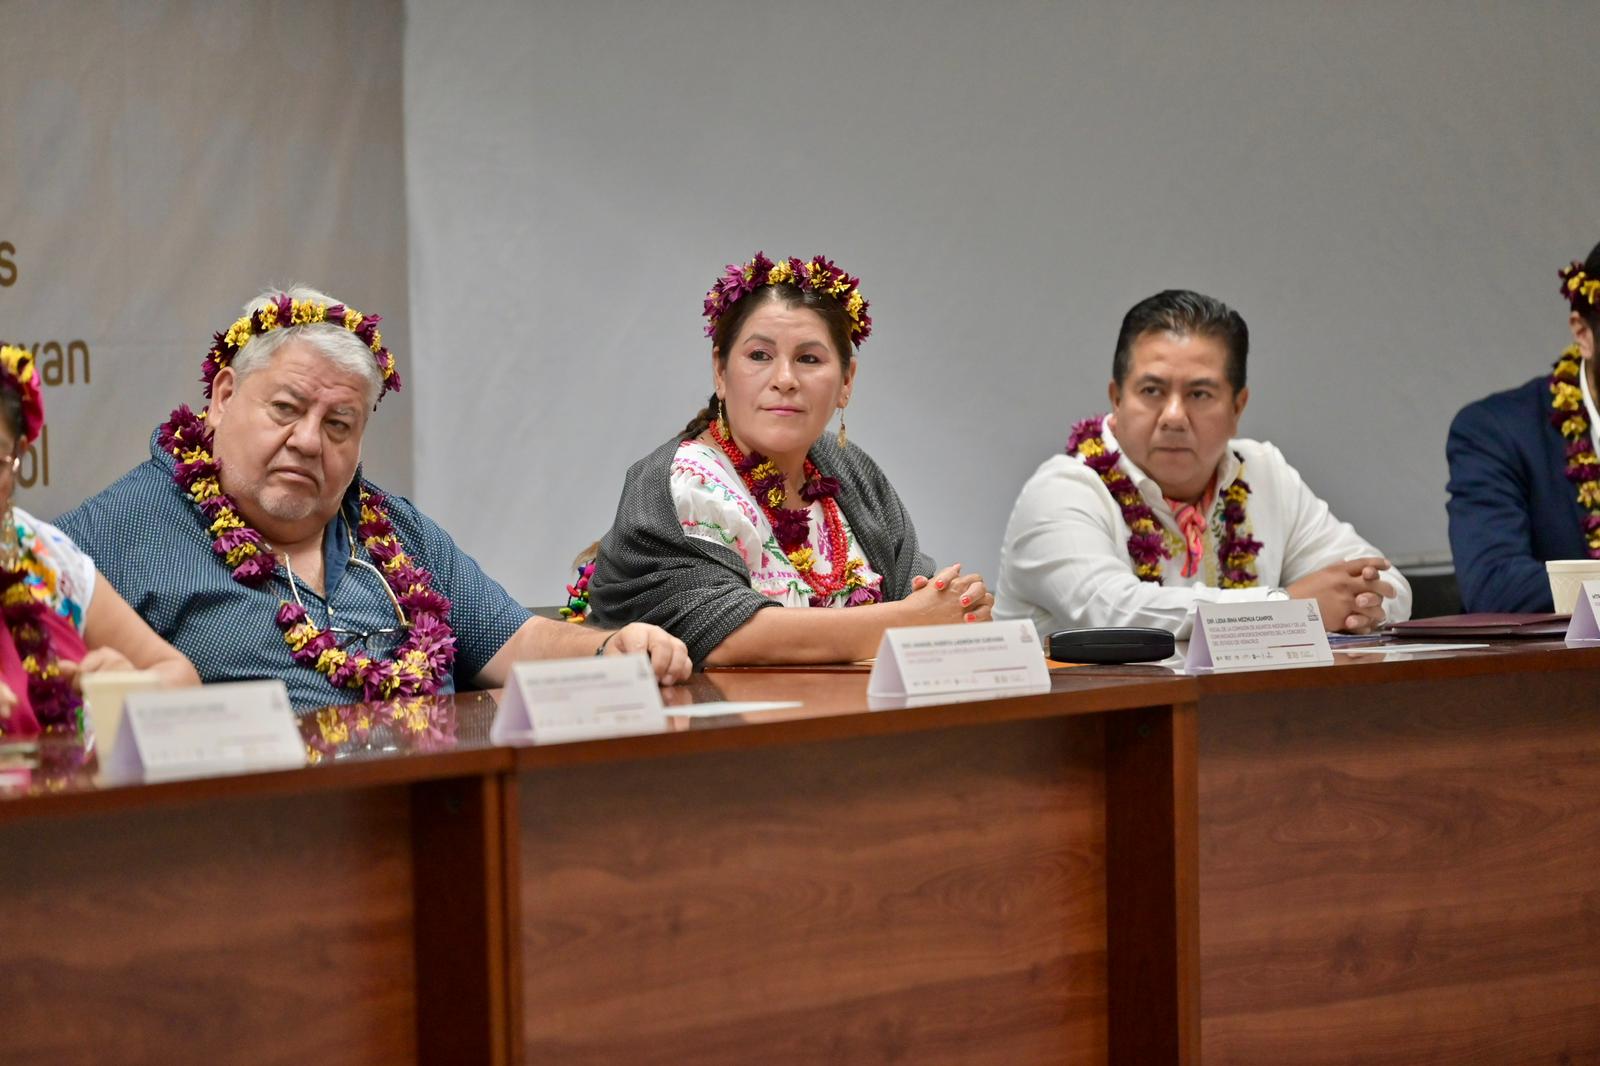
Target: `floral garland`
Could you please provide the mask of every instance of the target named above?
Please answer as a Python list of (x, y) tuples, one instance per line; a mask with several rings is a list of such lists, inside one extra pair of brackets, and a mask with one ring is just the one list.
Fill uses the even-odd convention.
[(783, 508), (788, 495), (784, 477), (776, 465), (758, 452), (746, 456), (732, 440), (723, 436), (714, 422), (708, 429), (712, 439), (731, 461), (772, 526), (781, 550), (812, 590), (811, 606), (826, 607), (833, 596), (846, 591), (846, 608), (883, 601), (882, 589), (870, 587), (862, 572), (866, 564), (860, 556), (847, 559), (848, 543), (841, 512), (835, 499), (841, 490), (837, 479), (822, 476), (808, 456), (804, 467), (805, 479), (799, 494), (808, 503), (821, 501), (824, 520), (824, 549), (832, 570), (827, 576), (816, 571), (817, 553), (807, 543), (810, 527), (809, 510)]
[(1554, 365), (1548, 383), (1552, 398), (1551, 421), (1566, 441), (1566, 478), (1576, 486), (1578, 503), (1585, 511), (1583, 529), (1590, 558), (1600, 558), (1600, 463), (1593, 446), (1579, 380), (1582, 369), (1580, 349), (1575, 344), (1565, 349)]
[[(63, 674), (48, 630), (43, 623), (44, 612), (50, 609), (54, 574), (47, 575), (23, 553), (15, 565), (0, 565), (0, 608), (27, 678), (27, 696), (37, 722), (45, 732), (76, 734), (82, 732), (82, 695)], [(19, 397), (21, 411), (20, 444), (30, 444), (39, 436), (44, 420), (42, 391), (33, 355), (28, 349), (0, 344), (0, 389), (11, 391)], [(15, 526), (7, 522), (6, 535), (16, 538)], [(40, 582), (29, 581), (30, 573), (40, 576)]]
[(243, 348), (254, 338), (278, 329), (323, 323), (344, 328), (362, 340), (372, 352), (382, 377), (379, 401), (390, 390), (399, 391), (402, 386), (392, 354), (383, 346), (381, 334), (377, 328), (382, 316), (363, 314), (342, 304), (325, 305), (306, 300), (295, 300), (284, 292), (271, 296), (264, 306), (237, 319), (227, 330), (214, 334), (213, 345), (203, 362), (202, 373), (206, 398), (212, 397), (214, 379), (223, 368), (228, 367)]
[[(301, 605), (283, 601), (275, 618), (295, 661), (325, 676), (334, 686), (361, 692), (368, 701), (435, 694), (451, 670), (455, 654), (453, 633), (449, 624), (450, 601), (431, 588), (432, 575), (406, 554), (383, 507), (383, 496), (359, 489), (360, 522), (356, 531), (411, 623), (405, 639), (388, 660), (338, 648), (335, 634), (317, 629)], [(235, 582), (258, 588), (276, 573), (277, 562), (261, 535), (244, 521), (233, 500), (220, 489), (220, 465), (211, 452), (212, 434), (201, 415), (181, 405), (159, 431), (159, 441), (178, 461), (173, 477), (210, 521), (214, 552), (232, 569)]]
[(859, 278), (850, 276), (825, 257), (818, 255), (807, 261), (791, 258), (774, 262), (759, 252), (746, 264), (728, 264), (722, 277), (718, 278), (704, 299), (703, 312), (708, 321), (705, 336), (713, 336), (718, 322), (737, 301), (764, 286), (790, 284), (804, 291), (814, 291), (840, 300), (850, 320), (849, 338), (857, 348), (870, 335), (872, 322), (867, 312), (870, 305), (859, 292)]
[(559, 609), (560, 616), (566, 621), (581, 624), (586, 620), (589, 610), (589, 586), (596, 569), (596, 562), (590, 562), (580, 567), (575, 582), (566, 586), (569, 599), (567, 604)]
[(44, 612), (49, 610), (50, 593), (48, 587), (27, 582), (27, 567), (0, 567), (0, 611), (10, 632), (27, 679), (27, 696), (35, 717), (44, 732), (77, 734), (82, 732), (82, 696), (74, 684), (61, 673), (49, 633), (43, 622)]
[(25, 348), (0, 344), (0, 386), (19, 396), (21, 411), (21, 444), (30, 444), (39, 437), (44, 423), (42, 392), (33, 354)]
[[(1152, 510), (1147, 506), (1135, 485), (1119, 468), (1120, 453), (1107, 447), (1103, 437), (1104, 415), (1080, 421), (1073, 427), (1065, 452), (1079, 458), (1098, 475), (1118, 505), (1131, 532), (1126, 545), (1139, 580), (1162, 584), (1162, 561), (1171, 557)], [(1242, 466), (1240, 473), (1223, 491), (1223, 531), (1218, 549), (1221, 572), (1218, 585), (1223, 588), (1247, 588), (1256, 586), (1255, 560), (1263, 545), (1244, 530), (1249, 486), (1243, 479)]]
[(1562, 294), (1568, 300), (1572, 310), (1581, 312), (1585, 307), (1591, 308), (1600, 305), (1600, 278), (1589, 278), (1585, 272), (1582, 262), (1575, 260), (1567, 267), (1558, 272), (1562, 282)]

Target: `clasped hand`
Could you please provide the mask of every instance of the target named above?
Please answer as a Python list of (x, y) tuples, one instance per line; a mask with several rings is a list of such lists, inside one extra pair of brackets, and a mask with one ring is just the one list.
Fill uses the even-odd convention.
[(1319, 604), (1325, 628), (1329, 631), (1362, 634), (1370, 633), (1386, 620), (1382, 601), (1395, 595), (1394, 585), (1381, 579), (1381, 572), (1391, 569), (1389, 561), (1381, 557), (1363, 557), (1333, 564), (1300, 579), (1286, 587), (1290, 597), (1297, 599), (1315, 599)]
[(994, 597), (986, 588), (979, 574), (961, 574), (961, 564), (957, 563), (935, 574), (931, 579), (920, 575), (913, 578), (913, 592), (902, 602), (917, 614), (916, 624), (933, 624), (967, 622), (983, 622), (991, 620)]

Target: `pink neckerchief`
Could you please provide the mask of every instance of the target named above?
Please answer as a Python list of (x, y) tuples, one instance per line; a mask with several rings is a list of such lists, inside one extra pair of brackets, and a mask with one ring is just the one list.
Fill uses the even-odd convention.
[(1186, 578), (1192, 577), (1198, 572), (1203, 551), (1203, 539), (1207, 524), (1207, 516), (1213, 503), (1218, 478), (1214, 474), (1199, 500), (1192, 504), (1165, 498), (1168, 505), (1173, 511), (1176, 523), (1185, 540), (1187, 552), (1181, 575)]

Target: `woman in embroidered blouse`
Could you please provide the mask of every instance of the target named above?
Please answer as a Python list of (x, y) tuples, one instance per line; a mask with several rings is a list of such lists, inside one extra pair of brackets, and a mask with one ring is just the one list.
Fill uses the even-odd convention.
[[(935, 574), (899, 498), (872, 460), (845, 440), (843, 417), (856, 378), (855, 350), (872, 328), (857, 282), (824, 258), (771, 261), (759, 253), (749, 264), (730, 266), (705, 299), (715, 392), (706, 408), (678, 435), (630, 469), (614, 525), (603, 539), (587, 592), (597, 618), (606, 624), (645, 620), (662, 626), (685, 642), (696, 664), (848, 662), (874, 655), (886, 627), (988, 621), (993, 600), (980, 577), (953, 565)], [(841, 414), (837, 443), (825, 430), (836, 409)], [(773, 606), (843, 610), (763, 610)]]
[(42, 732), (76, 733), (82, 701), (77, 685), (81, 673), (101, 670), (143, 668), (157, 672), (167, 687), (199, 683), (191, 663), (154, 632), (98, 574), (93, 561), (55, 526), (39, 520), (11, 503), (21, 456), (43, 427), (42, 389), (30, 351), (0, 345), (0, 526), (0, 611), (6, 622), (0, 633), (0, 735), (29, 738)]

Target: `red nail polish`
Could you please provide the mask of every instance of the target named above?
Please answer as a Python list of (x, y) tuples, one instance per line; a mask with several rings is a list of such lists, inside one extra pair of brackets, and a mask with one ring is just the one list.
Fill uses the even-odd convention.
[(967, 595), (962, 597), (960, 601), (963, 606), (969, 605), (971, 601), (971, 596)]
[(943, 581), (935, 581), (935, 587), (940, 590), (944, 590), (947, 584)]
[(970, 623), (976, 621), (976, 617), (975, 613), (967, 613), (965, 616), (965, 621)]

